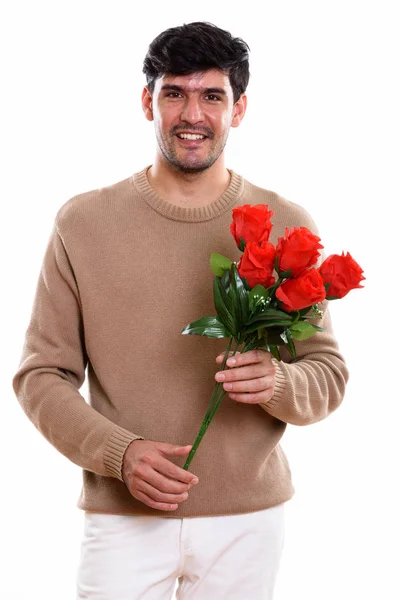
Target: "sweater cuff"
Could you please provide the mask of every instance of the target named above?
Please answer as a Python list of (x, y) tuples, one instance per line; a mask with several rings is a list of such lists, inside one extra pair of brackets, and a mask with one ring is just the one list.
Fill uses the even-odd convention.
[(104, 453), (104, 463), (109, 476), (116, 478), (123, 482), (122, 470), (123, 458), (127, 448), (131, 442), (138, 439), (142, 440), (145, 438), (134, 434), (118, 426), (117, 427), (108, 440)]
[(286, 379), (285, 375), (281, 366), (281, 362), (274, 358), (271, 358), (272, 362), (275, 368), (275, 386), (273, 395), (268, 402), (260, 403), (263, 408), (267, 409), (268, 406), (274, 405), (280, 402), (284, 395), (286, 384)]

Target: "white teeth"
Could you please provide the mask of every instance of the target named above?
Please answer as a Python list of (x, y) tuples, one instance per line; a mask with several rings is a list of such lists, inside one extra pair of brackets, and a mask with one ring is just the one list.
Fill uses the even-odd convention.
[(195, 134), (194, 134), (181, 133), (177, 135), (182, 139), (193, 140), (197, 140), (204, 139), (206, 136)]

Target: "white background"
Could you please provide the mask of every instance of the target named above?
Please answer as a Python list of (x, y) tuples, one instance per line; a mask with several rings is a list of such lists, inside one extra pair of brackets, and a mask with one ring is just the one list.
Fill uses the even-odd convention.
[[(79, 557), (83, 515), (76, 507), (82, 471), (56, 452), (25, 417), (11, 389), (11, 379), (18, 365), (44, 250), (57, 209), (73, 195), (119, 181), (152, 162), (155, 146), (153, 127), (143, 116), (139, 98), (145, 81), (140, 69), (149, 43), (165, 28), (197, 20), (208, 20), (245, 40), (251, 48), (251, 80), (248, 90), (248, 112), (239, 129), (232, 130), (226, 151), (227, 165), (253, 182), (304, 206), (316, 221), (327, 254), (348, 250), (365, 270), (365, 290), (356, 290), (331, 306), (335, 332), (351, 373), (345, 400), (339, 410), (324, 421), (307, 427), (288, 426), (282, 444), (291, 464), (296, 494), (286, 505), (286, 541), (274, 600), (398, 599), (399, 527), (398, 366), (398, 225), (394, 212), (399, 199), (399, 25), (394, 2), (321, 1), (203, 2), (44, 1), (10, 3), (2, 12), (0, 37), (2, 64), (1, 124), (2, 254), (2, 306), (1, 441), (2, 468), (0, 525), (3, 551), (0, 596), (8, 600), (69, 600), (75, 597), (75, 575)], [(86, 382), (80, 391), (86, 396)]]

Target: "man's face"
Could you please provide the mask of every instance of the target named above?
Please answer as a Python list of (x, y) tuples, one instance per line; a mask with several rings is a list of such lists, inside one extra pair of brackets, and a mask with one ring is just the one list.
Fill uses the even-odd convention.
[(207, 71), (177, 76), (165, 75), (157, 80), (152, 96), (145, 87), (142, 97), (143, 107), (147, 119), (154, 120), (156, 135), (160, 152), (165, 160), (182, 172), (189, 173), (205, 171), (215, 163), (223, 151), (231, 126), (238, 127), (246, 107), (246, 99), (244, 95), (235, 103), (228, 75), (217, 69), (212, 69)]

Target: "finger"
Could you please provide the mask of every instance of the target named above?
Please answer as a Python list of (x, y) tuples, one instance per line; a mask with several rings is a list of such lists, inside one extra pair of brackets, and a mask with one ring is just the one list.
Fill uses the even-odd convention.
[(138, 500), (142, 502), (148, 506), (155, 509), (167, 511), (172, 511), (177, 509), (179, 505), (175, 503), (172, 504), (168, 503), (157, 502), (152, 499), (143, 492), (137, 491), (135, 496)]
[[(162, 443), (157, 444), (157, 449), (161, 450), (162, 454), (169, 456), (188, 456), (193, 446), (194, 445), (179, 446), (175, 446), (168, 444)], [(170, 461), (167, 460), (166, 464), (163, 462), (164, 465), (171, 465), (174, 469), (172, 473), (169, 470), (166, 474), (170, 476), (171, 478), (175, 478), (186, 483), (198, 483), (198, 479), (195, 475), (184, 469), (179, 468)], [(163, 458), (162, 456), (159, 458)]]
[(183, 456), (188, 455), (193, 445), (179, 446), (160, 442), (156, 444), (156, 448), (160, 451), (167, 456)]
[(151, 466), (160, 473), (174, 480), (185, 483), (197, 483), (198, 479), (196, 475), (186, 470), (179, 467), (170, 461), (164, 458), (160, 454)]
[(176, 494), (180, 494), (188, 491), (192, 485), (192, 483), (184, 483), (171, 478), (167, 477), (152, 468), (151, 470), (144, 475), (143, 479), (155, 488), (165, 493)]
[(188, 498), (188, 492), (179, 493), (181, 494), (167, 493), (163, 492), (153, 486), (146, 481), (140, 481), (140, 488), (138, 491), (145, 493), (148, 497), (154, 501), (159, 503), (170, 504), (176, 504), (182, 502)]
[(270, 375), (248, 380), (229, 382), (223, 383), (223, 388), (227, 391), (234, 393), (248, 393), (261, 392), (268, 389), (273, 386), (273, 379)]
[[(217, 356), (216, 361), (218, 363), (222, 363), (225, 355), (225, 352)], [(234, 354), (233, 351), (230, 351), (228, 355), (228, 356), (232, 356)]]
[(250, 404), (257, 404), (264, 403), (268, 402), (271, 398), (273, 394), (273, 390), (271, 389), (269, 390), (265, 390), (261, 392), (251, 393), (228, 393), (228, 395), (231, 399), (241, 403)]
[(227, 370), (216, 372), (215, 377), (216, 381), (235, 381), (239, 380), (252, 379), (263, 376), (267, 374), (273, 374), (273, 370), (269, 373), (268, 369), (266, 373), (266, 366), (262, 364), (254, 365), (255, 364), (247, 366), (237, 367)]
[(271, 354), (265, 350), (257, 348), (243, 353), (241, 353), (234, 357), (228, 360), (228, 364), (235, 364), (235, 366), (262, 362), (264, 360), (269, 356), (271, 359)]

